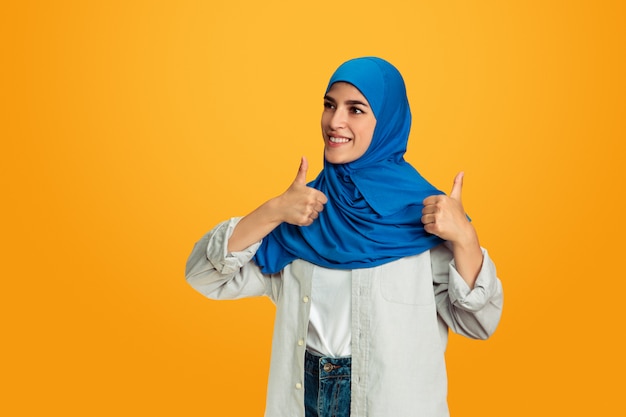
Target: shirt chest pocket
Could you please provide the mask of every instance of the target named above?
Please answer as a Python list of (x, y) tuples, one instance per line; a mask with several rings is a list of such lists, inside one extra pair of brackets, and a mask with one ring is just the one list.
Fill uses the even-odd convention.
[(405, 258), (383, 265), (379, 278), (381, 294), (384, 299), (390, 302), (402, 304), (428, 306), (435, 303), (434, 295), (432, 273), (429, 253), (428, 251), (422, 254)]

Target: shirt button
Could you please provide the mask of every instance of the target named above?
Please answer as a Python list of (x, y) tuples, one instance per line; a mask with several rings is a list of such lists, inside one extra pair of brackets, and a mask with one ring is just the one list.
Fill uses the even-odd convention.
[(304, 303), (308, 303), (309, 302), (309, 298), (308, 296), (304, 296), (302, 300)]
[(299, 345), (297, 346), (302, 346), (304, 345), (304, 341), (303, 339), (299, 339), (297, 343)]
[(295, 388), (299, 390), (302, 388), (302, 384), (300, 383), (296, 383)]

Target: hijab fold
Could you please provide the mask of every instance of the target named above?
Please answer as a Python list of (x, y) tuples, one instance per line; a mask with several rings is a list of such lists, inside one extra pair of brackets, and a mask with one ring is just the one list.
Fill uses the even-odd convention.
[(335, 82), (347, 82), (356, 87), (367, 99), (377, 121), (371, 143), (365, 154), (355, 161), (345, 164), (332, 164), (326, 161), (317, 178), (308, 184), (324, 193), (329, 199), (318, 219), (309, 226), (302, 227), (283, 223), (264, 239), (254, 259), (264, 273), (277, 273), (295, 259), (303, 259), (319, 266), (336, 269), (353, 269), (373, 267), (404, 257), (421, 253), (441, 243), (441, 239), (425, 231), (421, 220), (424, 197), (442, 193), (427, 181), (404, 159), (411, 125), (411, 115), (403, 79), (398, 70), (385, 60), (375, 57), (364, 57), (347, 61), (338, 68), (329, 80), (326, 93)]

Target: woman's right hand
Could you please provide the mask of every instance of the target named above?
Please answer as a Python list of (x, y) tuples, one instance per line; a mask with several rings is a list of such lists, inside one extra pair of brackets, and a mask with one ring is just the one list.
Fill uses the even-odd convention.
[(274, 199), (275, 206), (281, 220), (290, 224), (300, 226), (307, 226), (313, 223), (318, 217), (328, 200), (326, 196), (319, 190), (307, 186), (306, 177), (308, 169), (308, 162), (306, 158), (302, 157), (296, 178), (287, 190), (282, 194)]
[(271, 199), (240, 220), (229, 239), (228, 246), (228, 252), (240, 251), (264, 238), (275, 228), (283, 222), (299, 226), (307, 226), (313, 223), (317, 218), (327, 202), (327, 197), (320, 191), (306, 185), (306, 176), (308, 168), (308, 162), (303, 156), (296, 178), (290, 186), (283, 194)]

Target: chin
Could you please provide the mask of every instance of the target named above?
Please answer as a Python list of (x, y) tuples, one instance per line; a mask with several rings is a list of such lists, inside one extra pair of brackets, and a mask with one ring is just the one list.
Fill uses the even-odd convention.
[(350, 161), (346, 161), (345, 158), (337, 157), (339, 156), (328, 155), (328, 153), (325, 153), (325, 158), (326, 162), (333, 164), (344, 164), (348, 162)]

